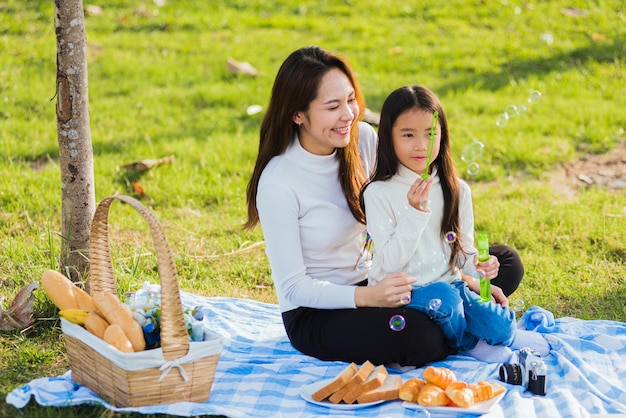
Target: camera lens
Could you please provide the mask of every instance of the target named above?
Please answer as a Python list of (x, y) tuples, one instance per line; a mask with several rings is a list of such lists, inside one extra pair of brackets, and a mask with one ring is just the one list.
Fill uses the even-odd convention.
[(522, 385), (522, 372), (520, 364), (501, 364), (499, 371), (500, 380), (506, 383), (517, 385)]

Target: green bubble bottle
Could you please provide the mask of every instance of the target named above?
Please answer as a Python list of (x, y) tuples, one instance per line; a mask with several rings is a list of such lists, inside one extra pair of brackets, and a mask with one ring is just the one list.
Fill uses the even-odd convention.
[[(489, 258), (489, 243), (488, 234), (485, 232), (479, 232), (477, 240), (478, 260), (481, 262), (487, 261)], [(486, 302), (491, 301), (491, 291), (490, 280), (484, 278), (484, 272), (478, 271), (480, 283), (480, 293), (481, 301)]]

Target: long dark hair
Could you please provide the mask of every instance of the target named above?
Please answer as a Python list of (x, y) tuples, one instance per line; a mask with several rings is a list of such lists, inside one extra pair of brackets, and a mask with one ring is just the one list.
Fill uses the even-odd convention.
[[(258, 224), (259, 219), (256, 201), (259, 179), (264, 169), (273, 157), (284, 153), (293, 140), (297, 127), (292, 117), (299, 111), (307, 111), (310, 104), (317, 96), (321, 80), (328, 71), (335, 68), (339, 69), (348, 77), (355, 91), (355, 97), (360, 107), (360, 115), (364, 114), (365, 102), (353, 71), (344, 59), (317, 46), (309, 46), (297, 50), (289, 55), (278, 71), (272, 90), (269, 106), (261, 124), (259, 150), (252, 176), (247, 187), (247, 221), (243, 226), (249, 230)], [(365, 217), (359, 201), (359, 192), (366, 179), (358, 149), (358, 124), (353, 122), (350, 143), (344, 148), (337, 148), (337, 154), (340, 164), (338, 176), (351, 213), (358, 222), (365, 223)]]
[[(433, 113), (437, 111), (441, 130), (440, 151), (428, 169), (436, 167), (442, 188), (444, 201), (443, 216), (440, 231), (442, 238), (451, 231), (460, 237), (460, 222), (459, 211), (460, 189), (458, 175), (453, 162), (447, 120), (444, 110), (437, 96), (428, 88), (421, 86), (405, 86), (393, 91), (386, 99), (381, 109), (378, 133), (377, 165), (368, 183), (362, 188), (360, 197), (361, 205), (364, 211), (363, 193), (368, 184), (375, 181), (384, 181), (389, 179), (397, 173), (400, 162), (395, 154), (392, 137), (393, 126), (399, 116), (406, 111), (412, 109), (417, 109)], [(451, 269), (465, 257), (461, 241), (459, 238), (450, 244), (452, 252), (449, 264)]]

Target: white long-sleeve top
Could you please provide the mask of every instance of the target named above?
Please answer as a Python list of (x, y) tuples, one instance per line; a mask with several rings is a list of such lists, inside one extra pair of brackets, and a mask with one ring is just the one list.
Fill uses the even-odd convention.
[(474, 221), (470, 186), (460, 179), (460, 201), (459, 205), (460, 223), (460, 237), (465, 251), (469, 254), (464, 264), (458, 266), (454, 271), (450, 271), (448, 263), (451, 253), (450, 245), (440, 233), (444, 204), (441, 184), (436, 171), (432, 173), (433, 181), (429, 198), (429, 212), (422, 212), (409, 205), (407, 194), (410, 188), (419, 175), (400, 164), (398, 173), (389, 180), (373, 182), (366, 189), (364, 195), (367, 223), (367, 229), (373, 241), (373, 258), (368, 280), (369, 285), (377, 283), (387, 274), (395, 272), (404, 272), (417, 278), (417, 284), (422, 285), (438, 281), (452, 282), (461, 278), (461, 271), (473, 277), (476, 273), (473, 260), (477, 251), (473, 245)]
[[(354, 268), (360, 253), (361, 236), (366, 227), (357, 222), (351, 214), (339, 182), (339, 161), (336, 157), (336, 152), (327, 156), (314, 155), (304, 149), (296, 136), (286, 152), (272, 158), (263, 171), (259, 181), (256, 202), (280, 310), (284, 312), (303, 306), (324, 309), (355, 308), (355, 284), (366, 279), (367, 272), (359, 271)], [(375, 162), (377, 136), (373, 128), (368, 124), (360, 122), (359, 127), (359, 148), (365, 171), (369, 175)]]

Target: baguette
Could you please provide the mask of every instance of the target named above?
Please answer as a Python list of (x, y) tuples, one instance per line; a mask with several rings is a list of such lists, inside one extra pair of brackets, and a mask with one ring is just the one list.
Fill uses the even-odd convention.
[(41, 282), (45, 292), (50, 299), (59, 310), (74, 309), (80, 309), (80, 307), (74, 293), (75, 284), (62, 274), (54, 270), (46, 270), (43, 274)]
[[(348, 383), (334, 393), (330, 395), (329, 400), (332, 403), (337, 404), (343, 400), (346, 395), (356, 388), (368, 378), (370, 374), (374, 371), (375, 367), (370, 361), (366, 360), (360, 368), (359, 370)], [(349, 403), (353, 403), (353, 401)]]
[(387, 369), (382, 364), (376, 368), (364, 382), (358, 385), (351, 390), (343, 399), (345, 403), (350, 404), (354, 403), (358, 397), (362, 394), (378, 388), (382, 386), (388, 375)]
[(311, 395), (311, 398), (316, 401), (319, 402), (327, 398), (332, 394), (348, 383), (349, 380), (352, 379), (359, 369), (359, 368), (354, 362), (350, 364), (330, 382), (319, 389)]
[(112, 324), (107, 327), (104, 333), (103, 338), (104, 341), (110, 344), (119, 350), (125, 353), (130, 353), (134, 351), (131, 343), (122, 329), (118, 324)]
[(400, 375), (397, 375), (388, 375), (387, 376), (382, 386), (373, 390), (361, 394), (357, 399), (357, 403), (361, 404), (379, 401), (392, 400), (399, 399), (399, 391), (402, 384), (402, 380)]
[(85, 327), (88, 331), (102, 339), (104, 339), (104, 335), (105, 331), (110, 324), (106, 320), (96, 313), (92, 312), (85, 320)]
[(72, 289), (76, 300), (80, 308), (81, 309), (90, 312), (96, 311), (95, 305), (93, 303), (92, 297), (84, 290), (78, 286), (74, 285)]
[(135, 352), (145, 350), (146, 344), (142, 328), (134, 318), (132, 312), (128, 306), (124, 304), (113, 294), (109, 292), (98, 292), (93, 295), (93, 302), (98, 311), (110, 325), (116, 324), (119, 325), (130, 341)]

